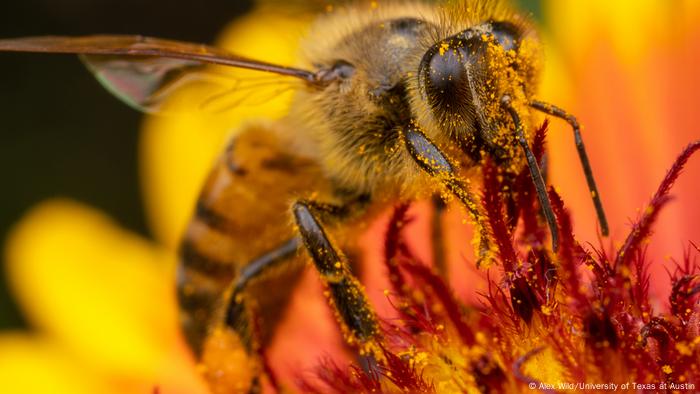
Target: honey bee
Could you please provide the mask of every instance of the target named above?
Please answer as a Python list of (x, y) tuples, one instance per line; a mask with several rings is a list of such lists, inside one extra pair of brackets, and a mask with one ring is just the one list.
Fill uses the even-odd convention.
[(530, 148), (537, 111), (569, 122), (604, 236), (608, 227), (576, 119), (562, 109), (534, 99), (541, 63), (541, 44), (530, 21), (501, 0), (466, 0), (445, 4), (414, 0), (381, 3), (353, 3), (319, 15), (303, 45), (304, 51), (299, 68), (276, 65), (244, 58), (210, 46), (137, 36), (40, 37), (0, 40), (0, 51), (14, 51), (79, 54), (96, 77), (126, 103), (154, 113), (177, 85), (210, 73), (212, 65), (255, 70), (300, 82), (287, 115), (280, 121), (251, 123), (235, 135), (217, 160), (204, 185), (181, 245), (177, 289), (184, 333), (194, 353), (202, 362), (204, 373), (214, 392), (246, 392), (257, 389), (262, 369), (257, 351), (270, 335), (308, 255), (328, 290), (330, 303), (349, 344), (368, 357), (377, 355), (378, 324), (361, 286), (351, 271), (350, 258), (356, 254), (358, 228), (387, 207), (397, 202), (429, 198), (456, 199), (476, 224), (478, 260), (487, 260), (494, 249), (479, 199), (470, 186), (483, 159), (496, 161), (504, 177), (513, 177), (527, 165), (534, 183), (543, 216), (550, 228), (553, 250), (557, 249), (557, 228), (540, 166)]

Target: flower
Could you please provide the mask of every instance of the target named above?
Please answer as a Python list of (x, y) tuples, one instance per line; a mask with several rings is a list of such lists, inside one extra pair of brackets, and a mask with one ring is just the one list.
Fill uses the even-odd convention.
[[(694, 117), (696, 92), (700, 89), (700, 80), (694, 67), (700, 59), (700, 8), (696, 2), (688, 1), (661, 3), (653, 1), (579, 2), (547, 1), (544, 6), (546, 22), (545, 41), (548, 62), (540, 96), (576, 114), (584, 127), (583, 134), (611, 226), (611, 240), (621, 240), (628, 230), (630, 221), (636, 217), (663, 176), (665, 170), (684, 146), (700, 136)], [(689, 167), (674, 189), (674, 199), (659, 218), (658, 229), (663, 229), (650, 240), (647, 251), (649, 259), (658, 262), (649, 268), (652, 276), (651, 291), (664, 300), (671, 291), (665, 280), (670, 263), (669, 256), (681, 256), (689, 242), (700, 240), (700, 206), (696, 202), (699, 191), (700, 166)], [(564, 124), (553, 122), (549, 136), (552, 180), (573, 212), (577, 238), (598, 245), (595, 216), (580, 170), (570, 132)]]
[[(651, 307), (649, 265), (643, 244), (661, 210), (669, 202), (668, 193), (689, 158), (700, 149), (699, 139), (682, 152), (621, 246), (611, 254), (585, 248), (574, 238), (570, 214), (559, 195), (551, 187), (549, 194), (557, 220), (561, 242), (559, 252), (552, 255), (542, 247), (547, 228), (537, 217), (539, 209), (527, 167), (519, 176), (515, 188), (508, 187), (501, 170), (488, 160), (483, 164), (484, 184), (484, 208), (498, 252), (496, 268), (489, 268), (485, 279), (487, 290), (481, 294), (481, 304), (465, 304), (452, 294), (444, 279), (413, 254), (411, 240), (402, 235), (402, 230), (410, 221), (406, 206), (398, 207), (390, 221), (385, 243), (385, 266), (392, 290), (387, 292), (399, 317), (382, 317), (383, 329), (373, 340), (379, 350), (364, 359), (363, 363), (345, 367), (328, 360), (319, 363), (316, 382), (300, 378), (303, 392), (325, 393), (364, 392), (398, 393), (403, 392), (526, 392), (535, 389), (545, 392), (570, 389), (612, 391), (619, 388), (636, 390), (695, 389), (699, 381), (700, 339), (698, 332), (700, 281), (699, 249), (676, 264), (671, 281), (670, 310), (661, 312)], [(515, 201), (516, 218), (522, 222), (522, 227), (513, 226), (505, 208), (512, 197)], [(535, 138), (535, 156), (542, 157), (546, 124)], [(582, 266), (590, 271), (592, 278), (581, 273)]]
[[(548, 135), (552, 180), (566, 201), (566, 210), (555, 194), (552, 194), (562, 235), (570, 235), (569, 226), (587, 252), (579, 250), (572, 237), (565, 238), (560, 259), (569, 264), (555, 280), (565, 284), (553, 289), (546, 271), (535, 277), (523, 267), (539, 267), (555, 263), (544, 257), (538, 260), (500, 239), (500, 268), (509, 260), (504, 251), (512, 248), (527, 259), (523, 266), (512, 264), (503, 280), (482, 281), (480, 297), (471, 281), (480, 275), (462, 261), (470, 249), (460, 218), (450, 226), (460, 228), (445, 236), (453, 262), (449, 286), (419, 262), (430, 262), (429, 249), (419, 244), (428, 217), (419, 213), (425, 208), (383, 217), (364, 238), (370, 260), (389, 264), (368, 266), (362, 279), (381, 317), (401, 320), (385, 320), (385, 336), (388, 341), (377, 356), (378, 367), (367, 376), (360, 367), (345, 367), (353, 358), (343, 354), (341, 339), (318, 280), (310, 269), (290, 306), (295, 311), (279, 327), (280, 334), (266, 354), (279, 382), (290, 388), (299, 377), (305, 389), (375, 387), (377, 380), (407, 390), (446, 390), (477, 386), (524, 390), (523, 381), (536, 385), (564, 380), (570, 374), (601, 374), (617, 381), (630, 371), (610, 371), (609, 376), (598, 368), (606, 357), (624, 358), (623, 349), (642, 360), (625, 359), (619, 364), (677, 383), (682, 376), (696, 378), (686, 367), (697, 359), (696, 333), (690, 332), (687, 322), (694, 314), (695, 281), (691, 269), (676, 271), (674, 286), (663, 280), (646, 281), (639, 252), (621, 266), (633, 271), (608, 276), (601, 294), (579, 291), (576, 264), (584, 260), (601, 282), (600, 266), (608, 266), (585, 242), (598, 246), (595, 220), (566, 125), (552, 124)], [(243, 119), (242, 111), (227, 112), (216, 117), (147, 118), (140, 143), (146, 207), (157, 242), (144, 240), (122, 230), (103, 214), (68, 200), (46, 201), (26, 216), (7, 243), (8, 273), (18, 300), (28, 315), (33, 331), (0, 334), (0, 380), (5, 392), (207, 392), (176, 328), (176, 308), (172, 290), (176, 242), (187, 221), (202, 180), (231, 128)], [(644, 207), (665, 169), (689, 140), (699, 137), (689, 121), (698, 82), (693, 69), (700, 31), (695, 22), (700, 8), (691, 2), (667, 4), (619, 1), (613, 5), (601, 2), (546, 2), (548, 66), (541, 97), (574, 112), (585, 126), (584, 135), (616, 239), (623, 241), (627, 217), (636, 217), (635, 207)], [(306, 18), (291, 18), (262, 9), (234, 24), (222, 36), (221, 44), (249, 57), (291, 65), (295, 56), (295, 44), (280, 41), (279, 30), (301, 34), (307, 23)], [(647, 261), (661, 261), (668, 252), (677, 257), (687, 246), (685, 238), (698, 239), (699, 209), (692, 201), (698, 188), (689, 181), (698, 176), (697, 166), (690, 166), (674, 190), (679, 198), (663, 209), (656, 227), (665, 230), (650, 239)], [(502, 227), (497, 178), (486, 176), (491, 200), (489, 218), (494, 231)], [(282, 115), (288, 97), (279, 96), (264, 105), (245, 109), (246, 116)], [(410, 246), (405, 250), (394, 250), (389, 259), (380, 256), (385, 246), (371, 240), (390, 229), (387, 239)], [(645, 283), (649, 283), (658, 295), (674, 292), (668, 307), (649, 303)], [(598, 296), (603, 293), (623, 303), (631, 311), (607, 308)], [(587, 336), (574, 336), (561, 322), (570, 315), (577, 331), (585, 331)], [(311, 373), (320, 356), (329, 352), (320, 376)], [(667, 278), (661, 263), (648, 268), (653, 277)], [(386, 270), (397, 270), (405, 284), (387, 279)], [(634, 290), (629, 295), (616, 292), (629, 280)], [(406, 292), (405, 283), (420, 283), (422, 291)], [(479, 307), (494, 311), (489, 319), (478, 314)], [(191, 91), (187, 99), (196, 101), (203, 92)], [(410, 226), (397, 226), (415, 215)], [(391, 288), (390, 303), (382, 290)], [(546, 338), (552, 327), (558, 338)], [(462, 381), (451, 379), (455, 369)], [(640, 377), (639, 382), (651, 381), (649, 375)]]
[(0, 338), (0, 375), (4, 392), (19, 393), (45, 392), (96, 393), (150, 392), (157, 386), (164, 392), (179, 393), (205, 393), (205, 388), (194, 371), (194, 363), (177, 333), (175, 300), (169, 279), (174, 274), (174, 258), (167, 250), (120, 229), (113, 221), (96, 211), (67, 200), (53, 200), (41, 204), (30, 212), (16, 228), (8, 241), (6, 256), (9, 263), (7, 270), (14, 292), (34, 329), (28, 333), (1, 333)]

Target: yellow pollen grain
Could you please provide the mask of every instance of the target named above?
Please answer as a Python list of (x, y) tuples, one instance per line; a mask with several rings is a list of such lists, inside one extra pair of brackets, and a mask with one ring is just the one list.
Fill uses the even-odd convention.
[(450, 47), (448, 43), (443, 42), (440, 46), (439, 48), (439, 52), (440, 56), (444, 56), (444, 55)]
[(662, 371), (666, 374), (671, 374), (672, 372), (672, 367), (671, 369), (670, 365), (665, 365), (663, 366), (662, 367)]
[(340, 269), (342, 266), (343, 265), (339, 262), (336, 262), (334, 265), (335, 268)]

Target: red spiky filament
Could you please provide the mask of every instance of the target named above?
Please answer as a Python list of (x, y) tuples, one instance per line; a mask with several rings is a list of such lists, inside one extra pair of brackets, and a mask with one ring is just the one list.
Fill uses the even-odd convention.
[[(559, 195), (551, 188), (549, 195), (557, 220), (561, 241), (557, 255), (547, 249), (547, 228), (539, 214), (540, 207), (526, 169), (515, 178), (506, 176), (490, 160), (483, 163), (483, 207), (494, 246), (498, 249), (494, 256), (496, 263), (486, 273), (486, 290), (479, 305), (468, 305), (456, 298), (442, 277), (412, 254), (409, 241), (403, 237), (402, 227), (410, 221), (407, 205), (398, 206), (391, 219), (385, 242), (385, 262), (392, 289), (390, 298), (401, 318), (384, 321), (383, 361), (372, 360), (343, 368), (326, 361), (319, 364), (317, 380), (301, 380), (299, 388), (306, 392), (384, 392), (532, 392), (532, 386), (543, 392), (571, 391), (559, 383), (616, 384), (619, 391), (626, 382), (630, 391), (694, 391), (700, 388), (700, 268), (697, 263), (700, 250), (693, 243), (669, 275), (672, 290), (666, 311), (655, 311), (650, 300), (648, 267), (643, 242), (652, 235), (653, 225), (661, 209), (668, 201), (671, 188), (687, 161), (700, 147), (700, 140), (688, 146), (676, 161), (620, 248), (606, 254), (603, 248), (589, 250), (577, 242), (569, 212)], [(533, 149), (540, 161), (544, 154), (545, 125), (537, 133)], [(598, 390), (610, 390), (613, 386), (598, 386)]]

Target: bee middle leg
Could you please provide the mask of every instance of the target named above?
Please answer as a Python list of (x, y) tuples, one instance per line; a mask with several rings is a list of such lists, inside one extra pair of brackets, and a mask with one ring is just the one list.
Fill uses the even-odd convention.
[(379, 329), (377, 320), (361, 285), (350, 271), (348, 260), (342, 252), (337, 249), (327, 235), (319, 219), (319, 214), (330, 213), (336, 209), (331, 206), (312, 201), (302, 200), (293, 204), (292, 211), (302, 241), (313, 261), (315, 267), (329, 291), (329, 302), (336, 311), (336, 316), (348, 343), (359, 350), (360, 355), (372, 355), (377, 349), (373, 346), (379, 335)]
[(343, 217), (347, 211), (347, 207), (321, 203), (308, 200), (301, 200), (293, 204), (292, 210), (300, 236), (291, 239), (274, 250), (267, 253), (245, 266), (231, 288), (224, 316), (225, 325), (236, 332), (249, 354), (253, 354), (259, 345), (256, 341), (251, 310), (251, 301), (248, 294), (250, 284), (270, 271), (287, 263), (300, 246), (304, 245), (312, 258), (314, 265), (323, 281), (327, 285), (330, 295), (329, 302), (336, 311), (341, 326), (350, 345), (359, 349), (361, 355), (371, 353), (374, 349), (372, 345), (378, 334), (378, 322), (359, 282), (351, 272), (351, 268), (347, 257), (334, 246), (322, 226), (319, 217)]

